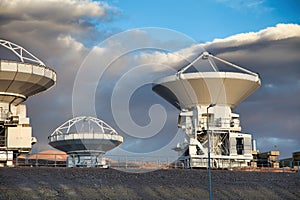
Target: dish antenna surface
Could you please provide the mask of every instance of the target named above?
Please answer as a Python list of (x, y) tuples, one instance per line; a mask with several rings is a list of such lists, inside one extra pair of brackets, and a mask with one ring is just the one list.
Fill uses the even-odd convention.
[[(238, 114), (232, 113), (232, 109), (244, 100), (261, 86), (259, 75), (255, 73), (210, 54), (207, 52), (202, 52), (193, 62), (179, 70), (176, 74), (159, 79), (153, 85), (152, 90), (181, 111), (179, 116), (178, 127), (184, 130), (188, 139), (188, 144), (184, 143), (180, 146), (182, 156), (178, 159), (183, 162), (186, 168), (195, 167), (207, 167), (208, 159), (208, 150), (210, 149), (212, 167), (235, 167), (247, 166), (252, 158), (251, 135), (241, 132), (240, 122)], [(205, 62), (213, 71), (198, 72), (189, 72), (190, 68), (194, 68), (199, 62)], [(230, 71), (218, 71), (216, 61), (234, 70)]]
[(32, 144), (36, 142), (36, 138), (32, 137), (32, 131), (30, 125), (29, 119), (26, 115), (26, 105), (20, 103), (32, 96), (47, 90), (54, 86), (56, 83), (56, 72), (49, 68), (40, 60), (28, 51), (22, 47), (9, 41), (0, 39), (0, 50), (2, 48), (7, 50), (18, 58), (18, 62), (9, 58), (4, 58), (9, 55), (1, 54), (0, 65), (0, 149), (0, 166), (13, 166), (13, 159), (22, 154), (26, 154), (32, 149)]
[(69, 167), (100, 167), (104, 168), (108, 167), (103, 157), (106, 152), (120, 145), (123, 141), (123, 137), (120, 135), (111, 127), (103, 121), (99, 119), (92, 117), (82, 116), (80, 117), (76, 117), (67, 121), (60, 126), (48, 137), (49, 141), (49, 144), (55, 148), (65, 152), (68, 154), (67, 165)]

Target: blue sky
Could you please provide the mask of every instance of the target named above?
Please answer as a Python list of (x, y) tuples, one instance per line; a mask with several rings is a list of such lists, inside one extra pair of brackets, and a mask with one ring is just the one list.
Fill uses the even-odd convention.
[(199, 42), (203, 42), (210, 41), (216, 38), (224, 38), (236, 34), (245, 32), (258, 31), (264, 28), (275, 25), (279, 23), (300, 23), (300, 2), (296, 0), (232, 0), (188, 0), (186, 1), (172, 0), (133, 1), (119, 1), (108, 1), (114, 6), (118, 7), (121, 11), (121, 18), (110, 24), (123, 30), (134, 28), (149, 27), (161, 27), (173, 29), (181, 32), (191, 37)]
[[(242, 129), (253, 134), (262, 150), (269, 150), (276, 144), (281, 151), (283, 157), (291, 156), (291, 152), (300, 150), (299, 120), (300, 100), (300, 71), (299, 67), (300, 59), (299, 55), (300, 49), (300, 0), (189, 0), (184, 1), (168, 0), (137, 1), (131, 0), (113, 0), (101, 3), (92, 1), (70, 0), (26, 0), (0, 0), (0, 35), (2, 39), (6, 39), (22, 46), (31, 52), (58, 73), (58, 80), (55, 87), (45, 93), (33, 97), (27, 100), (28, 112), (33, 129), (33, 134), (39, 141), (35, 146), (36, 150), (49, 148), (47, 138), (53, 130), (67, 120), (73, 117), (72, 102), (72, 92), (75, 78), (80, 66), (93, 47), (106, 38), (120, 32), (135, 28), (156, 27), (171, 29), (183, 34), (200, 43), (213, 42), (205, 45), (216, 52), (220, 57), (260, 73), (262, 80), (262, 87), (245, 101), (237, 107), (236, 112), (241, 114)], [(150, 91), (144, 90), (134, 96), (141, 97), (134, 102), (142, 102), (135, 109), (140, 115), (133, 113), (139, 121), (144, 120), (141, 116), (145, 116), (153, 102), (162, 100), (153, 93), (150, 87)], [(139, 149), (158, 144), (165, 145), (161, 141), (170, 136), (162, 134), (165, 138), (143, 142), (127, 140), (127, 145)], [(98, 108), (101, 118), (111, 125), (116, 126), (111, 118), (110, 105), (97, 102)], [(167, 132), (177, 132), (176, 122), (178, 111), (169, 105), (165, 104), (172, 114)], [(119, 77), (132, 63), (125, 61), (112, 70)], [(137, 43), (149, 39), (141, 34), (131, 40)], [(111, 93), (111, 86), (108, 80), (103, 88), (108, 90), (101, 97)], [(156, 60), (160, 61), (159, 56), (166, 60), (168, 56), (158, 53)], [(128, 44), (128, 40), (122, 45), (118, 46), (120, 49)], [(213, 41), (217, 38), (224, 38), (224, 40)], [(144, 100), (148, 105), (142, 108)], [(146, 122), (140, 124), (147, 124), (150, 118), (146, 118)], [(118, 74), (119, 66), (123, 71)], [(87, 106), (82, 102), (83, 110)], [(98, 60), (99, 65), (103, 62)]]

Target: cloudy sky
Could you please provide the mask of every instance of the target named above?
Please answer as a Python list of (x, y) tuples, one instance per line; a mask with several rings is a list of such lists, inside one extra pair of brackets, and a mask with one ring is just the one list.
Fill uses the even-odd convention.
[[(16, 43), (24, 47), (42, 60), (58, 74), (57, 85), (47, 92), (33, 97), (26, 101), (34, 135), (40, 141), (35, 145), (35, 149), (47, 149), (47, 138), (53, 130), (74, 115), (95, 114), (100, 118), (112, 125), (116, 130), (127, 138), (122, 148), (130, 152), (154, 152), (164, 148), (169, 148), (170, 141), (178, 136), (176, 123), (178, 111), (161, 99), (151, 91), (151, 84), (154, 79), (171, 74), (184, 64), (183, 60), (188, 60), (193, 58), (205, 49), (220, 57), (259, 73), (263, 84), (260, 89), (233, 110), (240, 114), (243, 131), (252, 133), (261, 151), (273, 149), (281, 150), (282, 157), (289, 157), (292, 151), (300, 151), (300, 70), (299, 66), (300, 60), (300, 3), (296, 0), (279, 1), (267, 0), (230, 0), (146, 1), (111, 1), (47, 0), (43, 1), (33, 0), (1, 0), (0, 5), (0, 38)], [(132, 133), (139, 132), (144, 134), (128, 134), (128, 117), (134, 121)], [(132, 83), (126, 90), (122, 90), (123, 83)], [(111, 108), (111, 104), (116, 105), (117, 113)], [(124, 97), (125, 101), (120, 101), (120, 97)], [(129, 108), (130, 114), (123, 108)]]

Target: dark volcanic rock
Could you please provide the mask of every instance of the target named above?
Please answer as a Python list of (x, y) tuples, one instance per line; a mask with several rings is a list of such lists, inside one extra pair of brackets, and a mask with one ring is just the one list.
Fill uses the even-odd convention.
[[(206, 170), (187, 170), (177, 169), (161, 170), (145, 173), (128, 173), (111, 169), (94, 169), (72, 168), (0, 168), (0, 199), (208, 199), (208, 183)], [(300, 173), (277, 173), (255, 172), (221, 171), (212, 171), (213, 191), (213, 199), (300, 199)]]

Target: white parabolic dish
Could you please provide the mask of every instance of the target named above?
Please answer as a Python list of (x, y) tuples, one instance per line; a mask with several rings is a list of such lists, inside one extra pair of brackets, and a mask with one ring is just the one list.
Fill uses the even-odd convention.
[(213, 102), (219, 105), (226, 105), (233, 108), (249, 96), (260, 87), (260, 80), (258, 76), (243, 73), (231, 72), (197, 72), (193, 73), (186, 73), (179, 75), (173, 75), (162, 78), (156, 81), (153, 85), (152, 90), (170, 103), (179, 109), (186, 108), (190, 108), (197, 105), (202, 105), (206, 106)]
[[(123, 137), (117, 133), (114, 129), (101, 120), (96, 118), (83, 116), (74, 118), (66, 122), (59, 127), (48, 137), (50, 145), (55, 148), (68, 153), (78, 152), (90, 154), (99, 153), (104, 153), (120, 145), (123, 141)], [(81, 125), (86, 124), (83, 126)]]
[(56, 81), (56, 73), (51, 69), (41, 65), (33, 64), (18, 62), (14, 61), (0, 60), (0, 102), (11, 103), (16, 105), (24, 101), (29, 97), (39, 93), (48, 89), (55, 85)]

